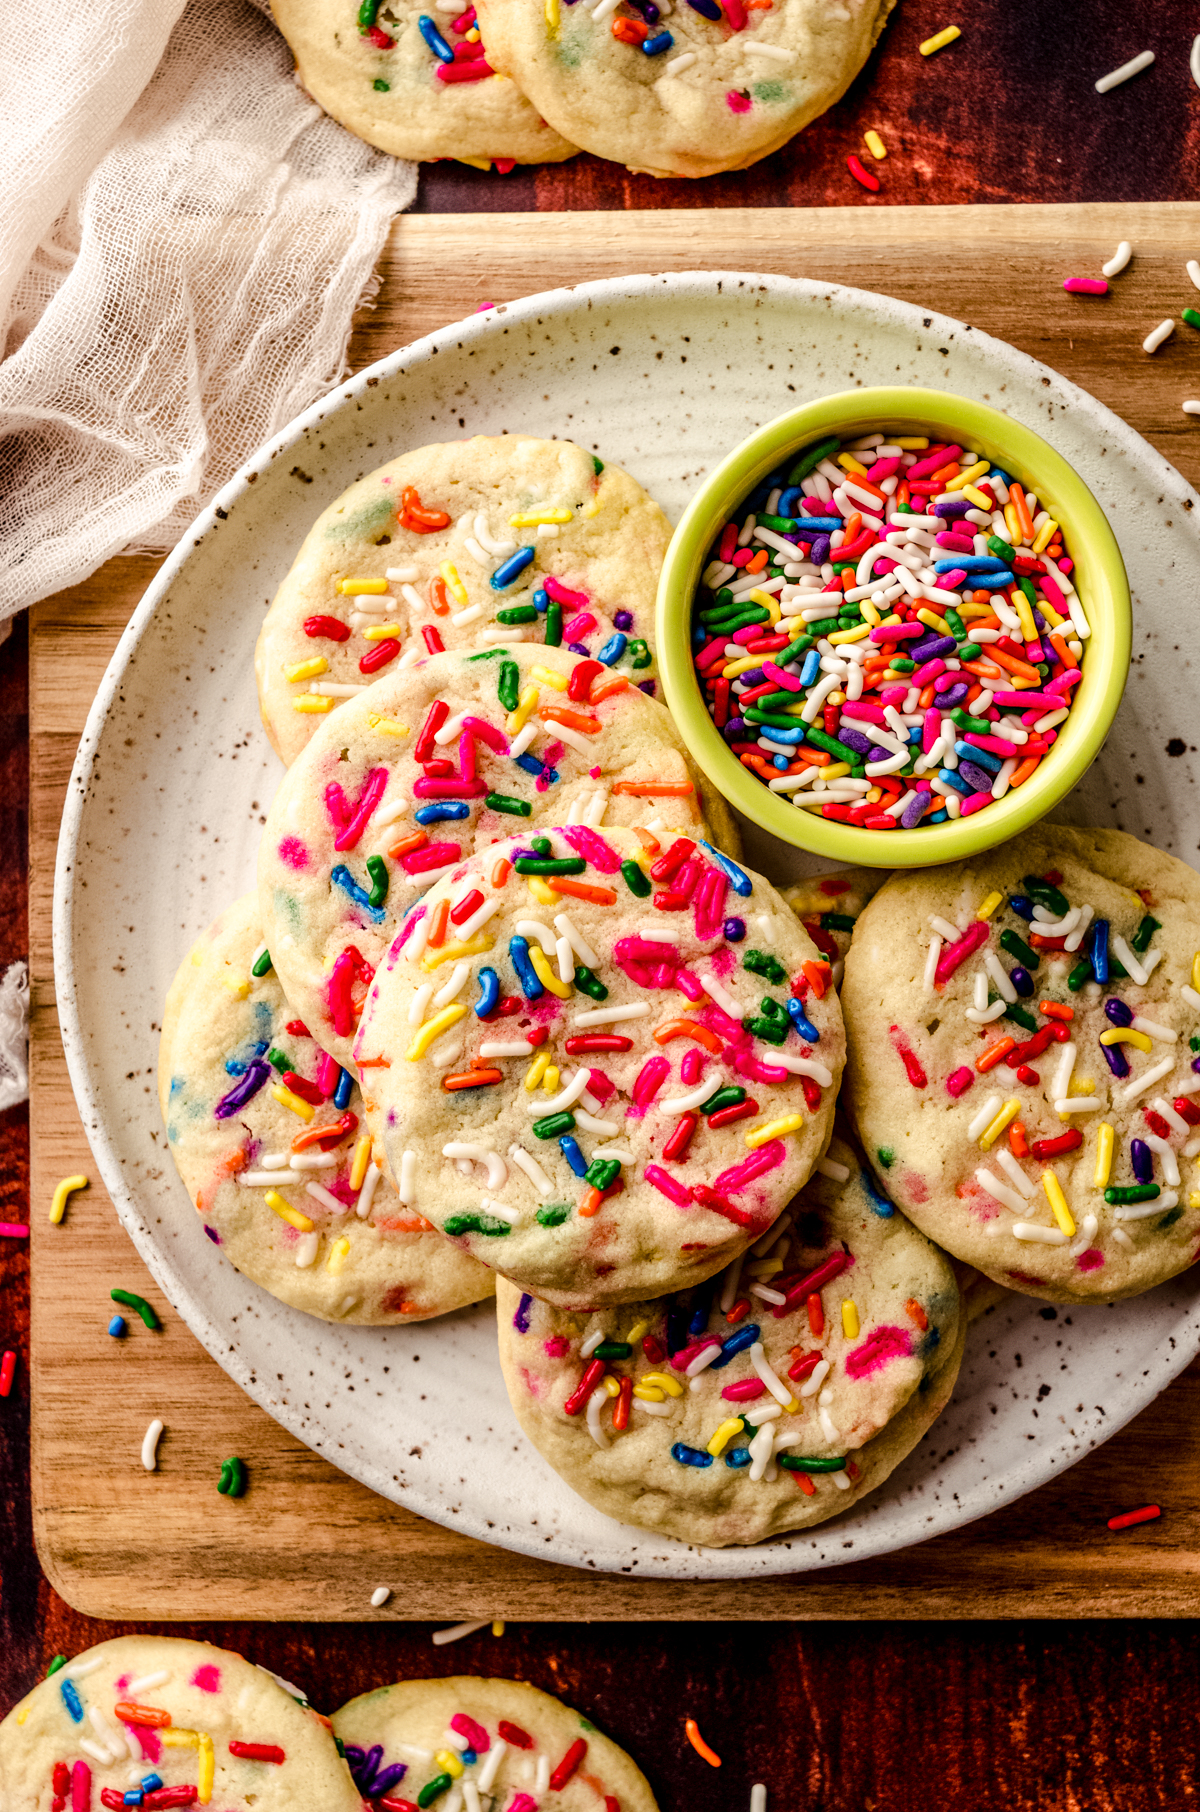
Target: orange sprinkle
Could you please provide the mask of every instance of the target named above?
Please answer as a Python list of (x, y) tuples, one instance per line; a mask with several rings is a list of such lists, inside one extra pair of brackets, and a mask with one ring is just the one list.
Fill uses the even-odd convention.
[(446, 614), (449, 610), (450, 604), (444, 580), (439, 576), (435, 575), (431, 580), (429, 589), (431, 606), (435, 612), (440, 615)]
[(434, 1230), (432, 1224), (420, 1215), (381, 1219), (373, 1218), (373, 1225), (381, 1230), (410, 1233), (418, 1233)]
[(1026, 684), (1040, 686), (1042, 682), (1039, 674), (1026, 663), (1000, 650), (993, 644), (988, 644), (988, 659), (1000, 666), (1017, 678), (1025, 679)]
[(750, 560), (744, 569), (747, 574), (755, 574), (763, 570), (768, 563), (769, 556), (766, 549), (760, 549)]
[(1010, 782), (1010, 787), (1015, 788), (1021, 785), (1031, 776), (1038, 766), (1042, 758), (1039, 754), (1028, 757), (1022, 761), (1012, 775)]
[(806, 1303), (810, 1332), (814, 1338), (819, 1338), (823, 1335), (825, 1324), (822, 1298), (818, 1292), (813, 1292), (808, 1295)]
[(1013, 482), (1009, 488), (1010, 499), (1014, 506), (1023, 537), (1027, 543), (1032, 541), (1034, 534), (1033, 526), (1023, 490), (1020, 484)]
[(122, 1701), (116, 1704), (115, 1711), (118, 1718), (125, 1722), (140, 1726), (158, 1728), (171, 1726), (172, 1716), (168, 1711), (143, 1706), (134, 1702)]
[(1074, 1009), (1068, 1005), (1052, 1001), (1041, 1001), (1039, 1005), (1039, 1010), (1044, 1016), (1058, 1020), (1067, 1021), (1074, 1020)]
[(792, 1474), (797, 1485), (805, 1495), (810, 1497), (815, 1495), (815, 1487), (811, 1479), (807, 1474), (797, 1472)]
[(393, 859), (397, 859), (422, 847), (428, 842), (427, 833), (422, 829), (408, 835), (387, 850), (388, 856)]
[(986, 660), (962, 662), (963, 669), (983, 680), (991, 686), (1003, 677), (1000, 669)]
[(1078, 661), (1070, 649), (1064, 637), (1059, 633), (1055, 632), (1050, 635), (1049, 639), (1061, 663), (1071, 669), (1077, 669)]
[(466, 1072), (442, 1076), (442, 1088), (449, 1092), (495, 1084), (503, 1080), (503, 1072), (498, 1069), (473, 1066)]
[(614, 794), (630, 795), (649, 798), (664, 797), (682, 797), (690, 795), (694, 792), (694, 786), (690, 780), (680, 782), (660, 783), (636, 781), (616, 781), (611, 789)]
[(494, 866), (491, 877), (491, 885), (496, 888), (500, 888), (505, 885), (512, 866), (511, 862), (506, 858), (501, 858)]
[(723, 1048), (721, 1039), (707, 1028), (692, 1019), (681, 1017), (666, 1022), (654, 1031), (653, 1036), (655, 1042), (664, 1045), (680, 1037), (691, 1037), (713, 1053), (719, 1053)]
[(381, 1056), (372, 1058), (357, 1059), (359, 1069), (380, 1067), (379, 1068), (391, 1067), (391, 1061), (385, 1057)]
[(862, 517), (860, 511), (855, 511), (845, 522), (843, 533), (845, 543), (853, 542), (862, 527)]
[(905, 1306), (906, 1311), (910, 1317), (923, 1332), (928, 1330), (928, 1318), (921, 1304), (915, 1299), (907, 1299)]
[(1014, 1156), (1020, 1158), (1028, 1155), (1028, 1142), (1024, 1123), (1020, 1120), (1015, 1120), (1010, 1125), (1008, 1131), (1010, 1150)]
[(995, 1067), (1011, 1052), (1016, 1049), (1016, 1040), (1011, 1037), (1005, 1037), (986, 1049), (976, 1061), (975, 1066), (977, 1073), (986, 1073)]
[(427, 946), (431, 948), (439, 947), (444, 941), (449, 917), (449, 899), (443, 899), (439, 903), (434, 913), (431, 927), (427, 941)]
[(624, 1178), (618, 1177), (608, 1188), (602, 1191), (590, 1187), (585, 1193), (579, 1205), (579, 1213), (584, 1218), (593, 1218), (604, 1201), (623, 1192), (625, 1187)]
[(599, 720), (594, 717), (582, 714), (557, 705), (539, 706), (538, 715), (542, 720), (556, 722), (585, 734), (598, 734), (602, 727)]
[(688, 1741), (700, 1756), (716, 1769), (722, 1765), (720, 1758), (704, 1740), (694, 1719), (689, 1718), (685, 1722), (685, 1731)]
[(654, 855), (659, 853), (661, 849), (661, 841), (644, 827), (634, 826), (634, 833), (638, 838), (645, 850), (650, 854)]
[(931, 475), (930, 482), (944, 482), (958, 476), (961, 469), (959, 463), (955, 460), (942, 467)]
[(802, 971), (819, 1000), (823, 998), (832, 979), (830, 967), (827, 963), (807, 960), (802, 965)]
[(630, 682), (626, 676), (614, 676), (594, 685), (589, 695), (589, 702), (594, 705), (602, 701), (606, 698), (621, 692), (629, 688)]
[(599, 905), (610, 906), (616, 903), (617, 896), (615, 890), (606, 887), (579, 882), (571, 878), (560, 876), (549, 876), (546, 882), (552, 891), (561, 895), (566, 895)]

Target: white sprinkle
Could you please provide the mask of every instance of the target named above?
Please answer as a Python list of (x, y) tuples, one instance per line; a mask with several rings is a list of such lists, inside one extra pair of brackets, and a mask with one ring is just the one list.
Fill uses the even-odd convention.
[(1142, 1032), (1154, 1039), (1173, 1043), (1177, 1041), (1178, 1035), (1177, 1031), (1160, 1023), (1136, 1014), (1131, 1023), (1131, 1029)]
[(173, 1675), (167, 1670), (160, 1670), (130, 1681), (126, 1690), (129, 1699), (135, 1701), (144, 1692), (153, 1690), (167, 1683)]
[[(1186, 272), (1195, 287), (1200, 291), (1200, 262), (1193, 260), (1188, 260), (1185, 267)], [(1193, 58), (1196, 54), (1196, 46), (1193, 45)], [(1200, 43), (1199, 38), (1196, 43)]]
[(1123, 1229), (1118, 1227), (1113, 1229), (1111, 1236), (1114, 1241), (1118, 1242), (1125, 1248), (1132, 1250), (1134, 1246), (1134, 1242), (1128, 1233)]
[(648, 1017), (652, 1011), (648, 1003), (636, 1003), (622, 1006), (604, 1007), (575, 1015), (573, 1022), (575, 1026), (584, 1028), (618, 1023)]
[(1174, 330), (1176, 324), (1172, 318), (1167, 318), (1148, 334), (1143, 343), (1143, 350), (1148, 353), (1153, 353), (1170, 337)]
[(305, 1186), (305, 1191), (325, 1207), (339, 1214), (345, 1214), (348, 1210), (348, 1205), (342, 1201), (331, 1192), (315, 1181), (309, 1181)]
[(1116, 1100), (1121, 1103), (1126, 1103), (1136, 1099), (1169, 1073), (1173, 1067), (1174, 1061), (1173, 1057), (1168, 1057), (1152, 1067), (1124, 1089), (1116, 1092)]
[[(481, 1804), (478, 1787), (474, 1781), (468, 1778), (461, 1783), (466, 1808), (466, 1812), (482, 1812)], [(460, 0), (455, 0), (456, 7)], [(542, 530), (539, 526), (539, 536)]]
[(416, 566), (405, 566), (385, 569), (385, 577), (389, 582), (403, 585), (415, 583), (420, 577), (420, 568)]
[(524, 1040), (512, 1041), (484, 1041), (480, 1046), (479, 1055), (484, 1058), (494, 1059), (531, 1056), (533, 1048)]
[(1128, 264), (1132, 255), (1132, 248), (1130, 242), (1121, 240), (1114, 255), (1102, 267), (1102, 273), (1107, 278), (1112, 278), (1124, 270)]
[(607, 1448), (610, 1443), (610, 1437), (600, 1424), (601, 1413), (610, 1400), (606, 1389), (599, 1387), (590, 1394), (587, 1405), (586, 1416), (587, 1429), (598, 1447)]
[(1026, 1175), (1012, 1152), (1000, 1148), (995, 1151), (995, 1158), (1008, 1175), (1027, 1199), (1032, 1199), (1036, 1193), (1035, 1186)]
[(768, 1061), (781, 1067), (796, 1075), (806, 1076), (816, 1081), (821, 1088), (829, 1088), (832, 1083), (832, 1074), (828, 1068), (814, 1058), (800, 1058), (771, 1049)]
[(1058, 1063), (1053, 1078), (1047, 1091), (1050, 1098), (1056, 1101), (1069, 1097), (1070, 1083), (1077, 1056), (1077, 1046), (1069, 1041), (1061, 1047)]
[[(537, 1116), (561, 1112), (571, 1108), (580, 1098), (587, 1088), (590, 1078), (590, 1069), (581, 1067), (567, 1084), (555, 1095), (548, 1097), (534, 1093), (529, 1095), (526, 1100), (527, 1110)], [(710, 1081), (709, 1092), (712, 1086)]]
[[(431, 1641), (437, 1647), (469, 1636), (486, 1627), (493, 1621), (490, 1617), (462, 1623), (432, 1632)], [(499, 1743), (496, 1747), (505, 1747)], [(480, 1783), (482, 1786), (482, 1773)]]
[(1171, 1188), (1178, 1186), (1181, 1180), (1178, 1164), (1174, 1151), (1169, 1142), (1156, 1135), (1147, 1132), (1144, 1136), (1144, 1143), (1161, 1158), (1164, 1182)]
[[(496, 1738), (480, 1769), (476, 1783), (481, 1794), (488, 1792), (493, 1785), (508, 1744), (504, 1739)], [(462, 1633), (482, 1627), (481, 1623), (461, 1627)], [(455, 1639), (453, 1632), (447, 1632), (447, 1639)]]
[(1096, 92), (1103, 94), (1122, 84), (1155, 62), (1153, 51), (1144, 51), (1097, 81), (1095, 85)]
[(967, 1134), (969, 1139), (977, 1140), (1002, 1106), (1002, 1098), (999, 1094), (988, 1097), (968, 1125)]
[(1038, 1243), (1046, 1245), (1059, 1246), (1067, 1243), (1068, 1236), (1060, 1229), (1020, 1222), (1015, 1222), (1010, 1229), (1013, 1236), (1019, 1240), (1029, 1243)]
[(455, 964), (449, 979), (441, 989), (434, 995), (432, 1004), (436, 1008), (441, 1008), (453, 1001), (465, 984), (471, 972), (471, 964), (465, 960)]
[(831, 1371), (831, 1364), (829, 1360), (823, 1358), (800, 1389), (799, 1394), (802, 1399), (810, 1398), (816, 1395), (825, 1379)]
[[(369, 1215), (374, 1194), (382, 1173), (374, 1163), (369, 1163), (356, 1203), (356, 1216), (365, 1220)], [(404, 1205), (410, 1205), (413, 1186), (412, 1172), (415, 1167), (415, 1154), (406, 1152), (401, 1159), (401, 1188), (407, 1188), (408, 1195), (401, 1193), (399, 1198)]]
[(514, 1143), (508, 1149), (508, 1155), (534, 1185), (536, 1192), (543, 1198), (547, 1198), (552, 1192), (551, 1182), (534, 1158), (518, 1144)]
[(1119, 1206), (1114, 1209), (1114, 1219), (1119, 1221), (1140, 1220), (1168, 1210), (1176, 1206), (1178, 1202), (1178, 1195), (1169, 1189), (1162, 1192), (1158, 1198), (1148, 1202), (1124, 1206)]
[(1182, 405), (1183, 412), (1193, 415), (1200, 415), (1200, 400), (1185, 400)]
[(595, 1147), (593, 1154), (593, 1158), (615, 1158), (623, 1164), (632, 1164), (636, 1162), (636, 1155), (628, 1145), (614, 1143)]
[(579, 1351), (581, 1359), (590, 1359), (597, 1346), (604, 1342), (605, 1336), (604, 1328), (597, 1328), (581, 1342)]
[[(332, 1151), (327, 1153), (297, 1153), (292, 1155), (289, 1169), (294, 1172), (316, 1171), (337, 1168), (340, 1161), (337, 1151)], [(275, 1180), (280, 1181), (277, 1172), (273, 1172)]]
[(365, 685), (353, 684), (345, 684), (322, 681), (318, 681), (310, 684), (308, 689), (312, 694), (337, 698), (346, 698), (358, 695), (368, 689)]
[(719, 1305), (722, 1313), (727, 1315), (736, 1300), (740, 1277), (745, 1255), (743, 1250), (725, 1272)]
[(101, 1745), (88, 1738), (79, 1738), (78, 1747), (93, 1758), (102, 1766), (110, 1766), (115, 1759), (108, 1748)]
[(939, 935), (935, 934), (931, 942), (927, 955), (923, 980), (924, 991), (931, 994), (934, 990), (936, 970), (943, 946), (943, 940)]
[(310, 1268), (315, 1262), (319, 1250), (320, 1234), (316, 1230), (301, 1235), (295, 1246), (294, 1262), (297, 1268)]
[(556, 914), (554, 923), (559, 933), (567, 939), (582, 963), (593, 968), (599, 965), (600, 957), (577, 929), (566, 911)]
[(105, 1657), (101, 1656), (89, 1660), (74, 1662), (61, 1670), (64, 1677), (74, 1680), (85, 1678), (103, 1665)]
[(386, 1586), (378, 1586), (371, 1595), (370, 1602), (372, 1608), (381, 1609), (389, 1600), (392, 1594), (390, 1589)]
[(1021, 1214), (1027, 1211), (1025, 1200), (1013, 1190), (1003, 1183), (987, 1168), (978, 1168), (974, 1173), (975, 1178), (990, 1195), (1015, 1214)]
[(756, 1340), (749, 1349), (749, 1356), (756, 1372), (771, 1393), (786, 1410), (794, 1401), (790, 1389), (783, 1384), (766, 1359), (762, 1342)]
[(581, 1107), (574, 1109), (577, 1126), (602, 1137), (613, 1137), (619, 1132), (618, 1123), (595, 1116)]
[(749, 1285), (749, 1293), (777, 1307), (783, 1305), (787, 1300), (785, 1294), (761, 1282), (757, 1282)]
[(464, 1158), (483, 1167), (486, 1173), (485, 1180), (487, 1188), (492, 1192), (504, 1187), (508, 1179), (508, 1170), (504, 1159), (495, 1151), (481, 1144), (462, 1142), (451, 1142), (442, 1147), (442, 1155), (452, 1159)]
[(747, 39), (742, 47), (745, 51), (783, 63), (792, 63), (795, 59), (795, 51), (752, 39)]
[(1176, 1113), (1172, 1105), (1162, 1097), (1156, 1097), (1151, 1103), (1151, 1107), (1160, 1113), (1175, 1133), (1186, 1139), (1190, 1136), (1190, 1129), (1186, 1121)]
[(141, 1462), (146, 1472), (155, 1472), (157, 1464), (157, 1445), (165, 1427), (161, 1420), (153, 1419), (147, 1428), (141, 1448)]
[(698, 60), (696, 52), (686, 52), (674, 58), (664, 66), (664, 73), (680, 73), (695, 64)]
[(827, 1157), (818, 1160), (815, 1167), (818, 1172), (836, 1182), (843, 1183), (848, 1180), (850, 1173), (849, 1168)]
[(1183, 985), (1180, 990), (1182, 996), (1185, 1002), (1195, 1010), (1200, 1012), (1200, 994), (1187, 985)]
[(1053, 1103), (1056, 1112), (1062, 1115), (1084, 1114), (1106, 1111), (1104, 1102), (1088, 1097), (1077, 1096), (1054, 1098)]
[(545, 954), (555, 955), (556, 941), (553, 932), (542, 922), (530, 919), (520, 919), (515, 922), (514, 929), (516, 934), (538, 943)]

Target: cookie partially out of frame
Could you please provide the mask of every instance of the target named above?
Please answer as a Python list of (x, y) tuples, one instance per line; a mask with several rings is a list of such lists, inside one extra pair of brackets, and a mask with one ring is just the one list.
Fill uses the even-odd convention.
[(890, 1204), (850, 1145), (835, 1137), (809, 1183), (763, 1240), (721, 1280), (689, 1292), (585, 1315), (554, 1310), (501, 1279), (497, 1293), (501, 1362), (518, 1421), (535, 1446), (574, 1490), (609, 1516), (702, 1546), (747, 1545), (790, 1529), (813, 1526), (862, 1501), (911, 1451), (949, 1399), (961, 1362), (967, 1320), (951, 1264)]
[(574, 0), (479, 0), (479, 15), (494, 64), (510, 73), (548, 121), (582, 148), (651, 175), (698, 177), (746, 167), (779, 148), (840, 98), (863, 65), (888, 16), (893, 0), (776, 0), (764, 6), (760, 0), (674, 0), (651, 8)]
[(1187, 865), (1120, 832), (1047, 825), (975, 860), (893, 876), (859, 916), (846, 962), (842, 998), (850, 1041), (846, 1099), (869, 1157), (894, 1199), (932, 1239), (1000, 1284), (1054, 1301), (1097, 1301), (1135, 1295), (1191, 1266), (1200, 1247), (1200, 1196), (1194, 1161), (1200, 1152), (1200, 975), (1200, 877)]
[(218, 1812), (360, 1812), (361, 1799), (326, 1721), (295, 1699), (269, 1672), (230, 1652), (197, 1640), (134, 1634), (106, 1641), (86, 1650), (41, 1683), (0, 1724), (0, 1803), (6, 1812), (45, 1812), (52, 1807), (120, 1807), (130, 1791), (140, 1789), (153, 1806), (155, 1793), (166, 1788), (172, 1806), (209, 1805)]
[(172, 1156), (210, 1240), (237, 1269), (282, 1301), (328, 1321), (372, 1325), (424, 1320), (492, 1295), (492, 1273), (439, 1236), (422, 1217), (399, 1203), (393, 1181), (380, 1170), (362, 1122), (362, 1097), (353, 1079), (322, 1051), (283, 994), (262, 939), (255, 895), (237, 901), (202, 935), (181, 965), (168, 995), (160, 1044), (159, 1093)]
[(416, 904), (375, 975), (355, 1045), (367, 1112), (405, 1200), (484, 1264), (569, 1309), (642, 1299), (707, 1278), (763, 1232), (807, 1178), (828, 1140), (844, 1055), (841, 1015), (828, 968), (772, 885), (697, 839), (575, 825), (501, 843), (464, 863)]
[(485, 649), (512, 642), (559, 643), (571, 653), (593, 656), (639, 683), (652, 683), (651, 635), (658, 577), (672, 531), (663, 512), (629, 474), (568, 442), (512, 435), (472, 438), (413, 449), (356, 483), (317, 517), (265, 617), (254, 657), (261, 713), (272, 746), (290, 764), (325, 715), (385, 673), (444, 649)]
[[(271, 0), (275, 19), (295, 56), (301, 83), (326, 112), (361, 139), (395, 156), (417, 160), (512, 161), (520, 163), (563, 161), (577, 150), (550, 127), (512, 81), (491, 71), (469, 6), (394, 0), (359, 5), (353, 0)], [(469, 67), (482, 52), (482, 79), (448, 79), (439, 72)], [(421, 19), (429, 20), (430, 35), (422, 31)]]
[(493, 1806), (506, 1812), (658, 1812), (650, 1786), (632, 1759), (577, 1711), (528, 1684), (501, 1678), (456, 1677), (398, 1682), (352, 1699), (335, 1714), (333, 1723), (364, 1801), (455, 1809)]

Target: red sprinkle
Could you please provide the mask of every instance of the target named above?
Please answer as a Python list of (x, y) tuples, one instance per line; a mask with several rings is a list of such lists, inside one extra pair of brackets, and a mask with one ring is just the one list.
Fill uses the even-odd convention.
[(392, 637), (377, 642), (359, 661), (359, 670), (365, 674), (371, 674), (383, 668), (401, 653), (401, 643)]
[(506, 1742), (513, 1746), (524, 1750), (534, 1747), (534, 1739), (521, 1728), (503, 1718), (498, 1725), (498, 1734)]
[(0, 1358), (0, 1398), (7, 1398), (10, 1394), (14, 1380), (17, 1362), (17, 1355), (15, 1351), (6, 1350)]
[(229, 1753), (239, 1758), (281, 1764), (287, 1759), (284, 1750), (276, 1745), (261, 1744), (236, 1741), (231, 1741), (228, 1745)]
[(316, 615), (306, 619), (303, 626), (306, 635), (311, 638), (331, 639), (338, 642), (343, 642), (349, 639), (351, 631), (348, 624), (334, 617), (325, 615)]
[(1109, 1519), (1106, 1526), (1111, 1530), (1119, 1530), (1160, 1518), (1162, 1513), (1161, 1507), (1155, 1504), (1148, 1504), (1138, 1509), (1120, 1514)]
[(1083, 1144), (1083, 1134), (1076, 1128), (1071, 1128), (1052, 1138), (1034, 1141), (1031, 1148), (1033, 1157), (1039, 1160), (1055, 1157), (1077, 1149)]
[(551, 1791), (561, 1791), (579, 1767), (587, 1751), (587, 1742), (579, 1737), (573, 1742), (560, 1762), (551, 1774), (549, 1783)]

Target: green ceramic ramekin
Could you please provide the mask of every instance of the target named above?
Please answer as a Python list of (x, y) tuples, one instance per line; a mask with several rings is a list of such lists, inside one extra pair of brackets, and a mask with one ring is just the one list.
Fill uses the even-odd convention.
[[(1038, 434), (983, 404), (938, 391), (907, 387), (880, 387), (835, 394), (781, 416), (745, 440), (716, 469), (689, 504), (668, 548), (657, 597), (657, 650), (667, 702), (694, 760), (734, 808), (785, 842), (848, 865), (917, 867), (970, 857), (1009, 839), (1040, 821), (1076, 785), (1102, 747), (1120, 702), (1131, 656), (1131, 604), (1127, 576), (1115, 536), (1100, 505), (1074, 469)], [(852, 827), (797, 808), (767, 788), (729, 749), (705, 708), (691, 656), (691, 606), (714, 539), (761, 480), (814, 442), (834, 434), (853, 439), (872, 432), (923, 434), (977, 448), (1036, 495), (1063, 528), (1065, 545), (1076, 564), (1072, 576), (1092, 630), (1081, 664), (1083, 676), (1056, 744), (1026, 784), (969, 818), (892, 834)]]

